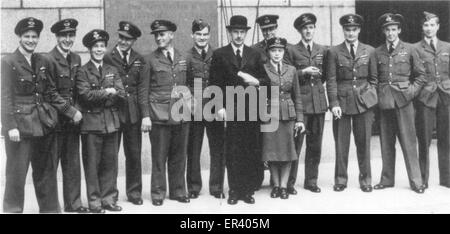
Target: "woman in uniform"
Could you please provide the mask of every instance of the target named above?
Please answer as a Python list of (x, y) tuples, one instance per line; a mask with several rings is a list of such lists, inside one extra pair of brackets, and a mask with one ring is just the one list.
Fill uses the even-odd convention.
[(271, 93), (271, 100), (278, 104), (278, 108), (274, 105), (269, 105), (271, 110), (280, 112), (277, 118), (272, 118), (271, 121), (279, 121), (278, 129), (272, 132), (263, 132), (263, 161), (268, 161), (273, 183), (273, 189), (271, 193), (271, 198), (276, 198), (287, 199), (289, 195), (287, 191), (287, 184), (291, 166), (291, 162), (297, 160), (298, 156), (295, 150), (294, 135), (304, 132), (301, 96), (300, 95), (300, 88), (296, 68), (282, 62), (287, 43), (286, 39), (276, 37), (268, 40), (267, 44), (267, 48), (270, 60), (264, 66), (267, 74), (270, 79), (271, 85), (279, 88), (278, 96), (272, 96), (276, 93)]

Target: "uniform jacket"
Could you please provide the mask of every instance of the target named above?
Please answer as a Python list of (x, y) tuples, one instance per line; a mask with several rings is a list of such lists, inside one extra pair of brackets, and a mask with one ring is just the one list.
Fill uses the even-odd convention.
[[(240, 71), (247, 73), (259, 80), (261, 86), (266, 86), (270, 84), (270, 81), (266, 74), (260, 54), (256, 50), (244, 45), (242, 53), (242, 59), (241, 66), (239, 66), (231, 44), (227, 45), (214, 51), (212, 58), (210, 78), (211, 84), (222, 88), (223, 96), (223, 107), (226, 108), (226, 102), (227, 98), (226, 89), (227, 86), (236, 87), (240, 86), (245, 88), (249, 85), (240, 77), (236, 74)], [(237, 113), (236, 109), (237, 103), (237, 98), (234, 98), (235, 113), (234, 114), (236, 121)], [(248, 105), (248, 101), (245, 106), (246, 114), (246, 119), (248, 119)]]
[(449, 71), (450, 43), (439, 40), (436, 43), (436, 52), (433, 51), (430, 46), (425, 40), (423, 40), (415, 44), (420, 58), (425, 66), (426, 74), (426, 79), (427, 81), (417, 98), (420, 101), (425, 105), (432, 108), (436, 108), (439, 98), (443, 103), (445, 105), (450, 105), (450, 86)]
[[(116, 68), (104, 62), (102, 68), (102, 77), (92, 61), (88, 61), (78, 72), (76, 78), (76, 84), (78, 95), (78, 104), (83, 115), (83, 119), (80, 127), (82, 133), (100, 133), (100, 134), (116, 132), (120, 126), (119, 114), (118, 113), (119, 102), (125, 100), (125, 93), (120, 76)], [(104, 88), (114, 88), (118, 91), (116, 95), (107, 94)]]
[(186, 85), (186, 80), (187, 64), (185, 56), (175, 49), (173, 57), (173, 65), (159, 48), (149, 55), (145, 56), (146, 69), (143, 81), (143, 85), (139, 87), (139, 102), (143, 118), (144, 117), (150, 117), (153, 123), (162, 124), (167, 124), (171, 125), (180, 123), (180, 121), (175, 121), (171, 115), (171, 109), (173, 104), (182, 98), (190, 99), (190, 90), (182, 87)]
[(5, 56), (2, 60), (1, 75), (1, 114), (2, 132), (5, 136), (9, 130), (17, 128), (23, 137), (30, 136), (43, 136), (55, 128), (58, 120), (58, 111), (71, 119), (77, 111), (67, 103), (56, 91), (52, 75), (49, 71), (50, 63), (43, 55), (33, 54), (35, 65), (35, 69), (33, 69), (18, 49), (13, 54)]
[[(59, 51), (56, 47), (46, 55), (50, 63), (49, 70), (50, 74), (54, 77), (54, 81), (56, 89), (60, 96), (64, 98), (70, 105), (75, 107), (76, 100), (77, 96), (76, 93), (75, 80), (77, 71), (81, 68), (81, 59), (79, 55), (75, 53), (71, 52), (67, 55), (70, 56), (71, 62), (70, 67), (67, 61)], [(60, 114), (58, 128), (71, 123), (71, 119), (68, 118)]]
[[(326, 67), (325, 63), (326, 61), (327, 47), (325, 46), (314, 43), (311, 49), (311, 56), (301, 41), (296, 45), (295, 45), (289, 55), (291, 60), (294, 64), (298, 72), (301, 89), (302, 101), (305, 114), (314, 114), (325, 113), (328, 109), (324, 86), (323, 85), (326, 79)], [(302, 73), (303, 69), (310, 66), (315, 66), (321, 70), (322, 75), (312, 76)]]
[(119, 117), (122, 123), (127, 123), (132, 124), (136, 123), (141, 120), (141, 115), (137, 97), (138, 95), (138, 86), (142, 85), (144, 74), (144, 65), (145, 63), (143, 57), (138, 53), (131, 48), (130, 53), (128, 64), (124, 63), (116, 45), (112, 51), (105, 55), (104, 62), (109, 64), (115, 67), (118, 71), (124, 87), (126, 100), (120, 103), (119, 110)]
[(374, 48), (368, 45), (359, 42), (355, 55), (355, 59), (353, 59), (344, 42), (341, 44), (333, 47), (328, 51), (327, 60), (327, 91), (330, 108), (339, 106), (344, 114), (350, 115), (363, 113), (373, 106), (377, 103), (376, 84), (376, 80), (369, 75), (369, 64), (370, 54), (373, 52)]
[(385, 43), (377, 48), (375, 50), (370, 59), (370, 67), (371, 79), (376, 79), (377, 83), (378, 104), (381, 109), (389, 109), (400, 108), (410, 103), (415, 96), (418, 95), (421, 89), (426, 81), (425, 76), (425, 69), (420, 59), (416, 49), (413, 45), (400, 41), (390, 56), (389, 52)]
[[(279, 120), (294, 120), (298, 122), (303, 122), (303, 111), (302, 100), (300, 92), (300, 87), (297, 73), (296, 68), (292, 66), (284, 63), (281, 67), (281, 74), (278, 73), (273, 65), (269, 62), (265, 63), (264, 66), (266, 72), (270, 80), (270, 86), (279, 86), (279, 98), (278, 96), (279, 104)], [(275, 97), (271, 96), (272, 100)], [(270, 106), (270, 100), (269, 103)]]

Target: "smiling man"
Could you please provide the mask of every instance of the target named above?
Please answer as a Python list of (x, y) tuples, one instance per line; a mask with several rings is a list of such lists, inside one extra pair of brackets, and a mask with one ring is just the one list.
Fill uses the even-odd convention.
[(386, 39), (385, 43), (376, 48), (370, 59), (370, 67), (371, 79), (375, 80), (377, 85), (378, 105), (380, 109), (380, 134), (382, 161), (383, 163), (380, 183), (373, 187), (378, 190), (393, 187), (395, 183), (395, 148), (396, 138), (398, 138), (402, 149), (411, 189), (417, 193), (424, 193), (424, 188), (420, 172), (419, 163), (417, 153), (417, 143), (415, 125), (414, 109), (412, 101), (419, 93), (425, 82), (425, 70), (416, 49), (411, 45), (400, 40), (399, 35), (401, 33), (404, 20), (402, 15), (398, 14), (387, 13), (379, 17), (378, 22), (383, 33)]
[(137, 90), (143, 79), (144, 73), (144, 58), (132, 48), (136, 41), (141, 35), (141, 31), (137, 26), (130, 22), (122, 21), (119, 24), (117, 45), (110, 52), (105, 55), (104, 62), (116, 67), (122, 80), (126, 95), (126, 101), (120, 103), (119, 116), (121, 123), (121, 127), (119, 131), (119, 148), (121, 136), (123, 139), (123, 147), (126, 160), (126, 193), (128, 201), (136, 205), (143, 205), (142, 195), (141, 145), (142, 138), (141, 127), (141, 119), (139, 107), (137, 99)]
[(32, 17), (28, 17), (19, 21), (16, 26), (14, 32), (18, 36), (19, 48), (13, 53), (2, 58), (1, 63), (1, 115), (2, 133), (5, 137), (6, 165), (6, 178), (3, 211), (22, 213), (24, 204), (26, 175), (31, 161), (33, 171), (33, 180), (40, 212), (59, 213), (60, 209), (58, 199), (56, 169), (54, 160), (56, 147), (56, 135), (54, 131), (57, 123), (58, 113), (54, 108), (77, 124), (81, 119), (82, 115), (56, 92), (52, 75), (49, 71), (50, 63), (47, 58), (34, 52), (38, 44), (43, 25), (42, 21)]
[(142, 117), (142, 129), (145, 131), (150, 131), (150, 140), (152, 147), (151, 151), (152, 163), (151, 192), (152, 204), (156, 206), (161, 206), (166, 196), (167, 188), (166, 172), (168, 174), (169, 190), (169, 198), (182, 203), (187, 203), (191, 202), (187, 194), (185, 178), (189, 122), (175, 120), (171, 113), (172, 104), (181, 99), (177, 92), (178, 87), (186, 85), (186, 72), (187, 68), (185, 56), (181, 52), (174, 48), (173, 41), (177, 27), (173, 22), (166, 20), (155, 20), (151, 25), (151, 30), (158, 48), (150, 54), (145, 57), (146, 67), (146, 73), (144, 78), (143, 85), (139, 85), (139, 102), (141, 107)]
[[(56, 165), (61, 161), (63, 177), (63, 186), (64, 208), (64, 212), (72, 212), (85, 213), (89, 210), (81, 205), (81, 188), (80, 145), (79, 125), (74, 123), (70, 118), (60, 115), (57, 131), (57, 160)], [(49, 71), (54, 78), (56, 88), (58, 92), (70, 105), (74, 106), (76, 101), (75, 84), (75, 76), (77, 71), (81, 66), (81, 59), (79, 55), (70, 50), (74, 44), (76, 37), (76, 28), (79, 22), (74, 19), (64, 19), (55, 23), (51, 28), (51, 32), (55, 34), (57, 43), (54, 49), (47, 54), (49, 60), (51, 65)]]
[[(209, 122), (204, 119), (196, 120), (195, 117), (193, 122), (191, 122), (189, 137), (187, 167), (187, 185), (190, 198), (196, 198), (199, 196), (202, 186), (200, 158), (205, 129), (207, 134), (210, 152), (210, 166), (209, 189), (209, 193), (216, 198), (224, 198), (223, 188), (225, 169), (225, 162), (223, 152), (223, 135), (224, 127), (223, 122), (214, 120)], [(192, 37), (194, 45), (191, 49), (187, 51), (187, 83), (192, 93), (194, 92), (195, 82), (200, 80), (202, 91), (209, 85), (210, 68), (213, 49), (209, 43), (211, 28), (210, 24), (201, 19), (195, 19), (192, 24)], [(195, 111), (202, 115), (203, 111), (202, 107), (210, 100), (205, 97), (202, 101), (202, 105), (198, 105)]]

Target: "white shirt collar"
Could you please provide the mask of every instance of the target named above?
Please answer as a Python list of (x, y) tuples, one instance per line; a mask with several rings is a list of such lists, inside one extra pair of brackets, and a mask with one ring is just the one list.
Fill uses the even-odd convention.
[(26, 51), (20, 46), (19, 47), (19, 52), (25, 57), (27, 61), (30, 65), (31, 67), (31, 58), (33, 53), (29, 53)]
[[(120, 57), (123, 58), (124, 57), (122, 52), (119, 47), (118, 45), (117, 47), (116, 47), (118, 52), (119, 52)], [(126, 57), (126, 60), (129, 62), (131, 51), (131, 49), (129, 49)]]
[(65, 52), (58, 46), (60, 45), (55, 46), (57, 47), (57, 49), (61, 54), (64, 58), (68, 58), (67, 57), (69, 53), (70, 52)]
[[(201, 49), (194, 45), (195, 50), (196, 50), (201, 56), (202, 52), (203, 49)], [(206, 53), (208, 52), (209, 46), (208, 44), (207, 44), (204, 49)]]
[(171, 52), (170, 53), (172, 60), (174, 59), (174, 48), (172, 47), (168, 49), (164, 48), (166, 49), (162, 49), (163, 54), (167, 57), (167, 52)]
[(355, 42), (351, 43), (347, 42), (345, 39), (345, 44), (349, 52), (351, 51), (351, 49), (350, 44), (353, 44), (354, 45), (354, 49), (355, 55), (359, 44), (359, 42), (357, 39)]
[(278, 64), (280, 65), (280, 72), (282, 70), (283, 66), (283, 62), (281, 61), (278, 63), (274, 63), (271, 59), (270, 62), (270, 63), (275, 69), (276, 72), (277, 70)]
[[(399, 43), (400, 39), (398, 38), (393, 42), (394, 50), (396, 48)], [(386, 45), (389, 51), (390, 42), (386, 41)]]
[(434, 47), (436, 48), (437, 40), (438, 40), (436, 36), (432, 37), (434, 38), (430, 38), (424, 37), (425, 42), (429, 45), (430, 45), (430, 41), (433, 40)]
[(302, 39), (303, 40), (301, 40), (305, 48), (309, 47), (307, 46), (309, 45), (312, 51), (313, 45), (313, 41), (312, 40), (308, 43)]
[(242, 57), (244, 49), (244, 45), (242, 43), (241, 47), (237, 48), (239, 47), (237, 47), (232, 43), (230, 43), (232, 47), (234, 53), (236, 56), (236, 52), (238, 48), (240, 51), (240, 53), (241, 57)]
[(95, 62), (92, 58), (91, 61), (95, 66), (98, 70), (99, 66), (102, 66), (103, 68), (103, 60), (99, 63)]

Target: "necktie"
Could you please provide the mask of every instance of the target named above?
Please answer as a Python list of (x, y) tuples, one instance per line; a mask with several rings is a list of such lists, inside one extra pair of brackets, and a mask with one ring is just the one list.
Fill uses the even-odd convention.
[(433, 39), (430, 40), (430, 45), (433, 51), (436, 52), (436, 49), (434, 45)]
[(102, 72), (102, 67), (100, 64), (98, 68), (100, 76), (101, 77), (103, 77)]
[(35, 55), (34, 52), (31, 56), (30, 63), (31, 61), (31, 67), (34, 74), (36, 71), (36, 64), (35, 59)]
[(393, 43), (390, 43), (389, 50), (389, 54), (393, 54), (391, 53), (394, 51), (394, 47)]
[(355, 59), (355, 57), (354, 44), (352, 44), (354, 43), (350, 44), (350, 53), (353, 59)]
[(201, 54), (203, 61), (206, 57), (206, 53), (205, 49), (203, 49)]
[(123, 56), (122, 59), (123, 62), (126, 66), (128, 63), (127, 58), (128, 52), (129, 51), (122, 51)]
[(169, 51), (167, 51), (167, 58), (170, 62), (171, 63), (173, 64), (173, 61), (171, 55)]
[(277, 66), (277, 71), (280, 76), (281, 74), (280, 63), (278, 63)]
[(68, 65), (69, 65), (70, 68), (71, 65), (71, 58), (70, 54), (67, 54), (66, 60)]
[(310, 55), (311, 55), (311, 47), (308, 43), (307, 49)]
[(236, 51), (236, 56), (239, 68), (240, 66), (241, 68), (242, 58), (240, 52), (240, 51), (238, 48)]

